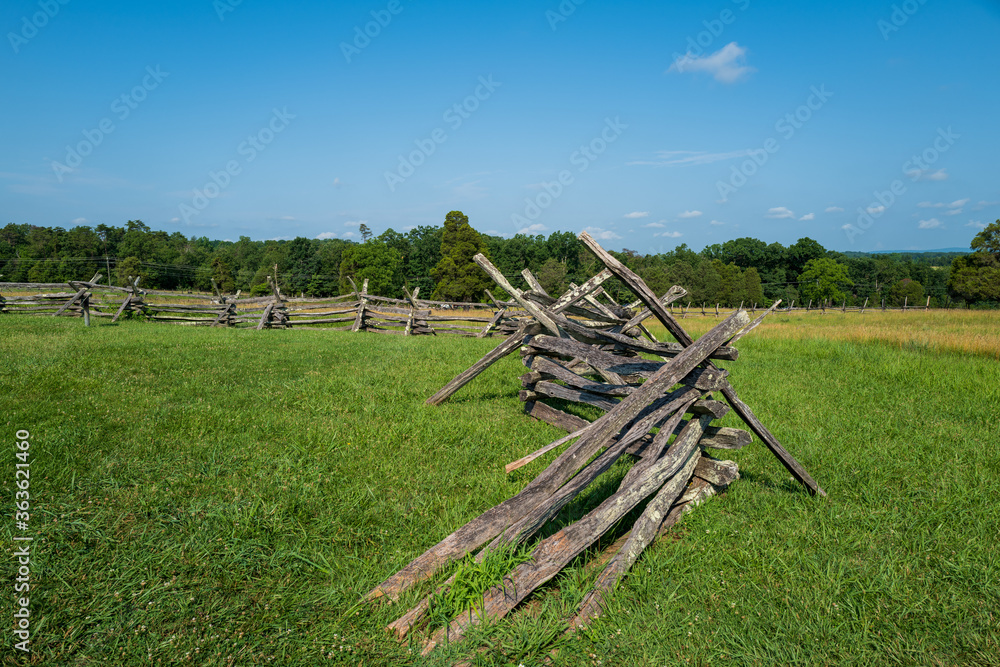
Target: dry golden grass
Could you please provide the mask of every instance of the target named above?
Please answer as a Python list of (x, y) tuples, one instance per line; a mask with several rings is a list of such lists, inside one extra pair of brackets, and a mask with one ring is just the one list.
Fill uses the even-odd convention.
[[(777, 313), (768, 316), (762, 325), (750, 335), (789, 340), (819, 339), (856, 342), (878, 342), (895, 346), (970, 354), (1000, 359), (1000, 311), (938, 310), (918, 311), (871, 311), (862, 315), (856, 312), (840, 313), (831, 311), (824, 315), (819, 312), (785, 314)], [(718, 321), (713, 317), (688, 317), (680, 322), (694, 336), (700, 335), (711, 328)], [(657, 325), (652, 329), (656, 336), (667, 336), (666, 331)]]

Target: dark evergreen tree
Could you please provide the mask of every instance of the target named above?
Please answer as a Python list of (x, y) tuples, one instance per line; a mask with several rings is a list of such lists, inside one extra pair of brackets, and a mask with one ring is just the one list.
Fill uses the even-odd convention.
[(472, 259), (477, 253), (488, 254), (486, 245), (478, 233), (470, 225), (467, 217), (460, 211), (451, 211), (446, 215), (441, 246), (441, 259), (432, 271), (432, 276), (436, 282), (436, 288), (432, 296), (434, 300), (453, 301), (477, 301), (483, 299), (483, 291), (494, 284), (487, 274)]

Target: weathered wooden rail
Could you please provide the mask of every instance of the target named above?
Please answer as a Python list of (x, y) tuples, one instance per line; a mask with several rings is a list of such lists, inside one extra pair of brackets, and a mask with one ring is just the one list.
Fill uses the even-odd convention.
[[(521, 399), (527, 414), (568, 431), (567, 435), (506, 466), (509, 473), (554, 450), (564, 450), (519, 493), (468, 522), (371, 590), (365, 599), (398, 599), (403, 592), (432, 577), (451, 561), (471, 555), (480, 563), (498, 548), (525, 543), (626, 454), (636, 460), (613, 493), (583, 517), (532, 545), (530, 558), (507, 573), (474, 604), (431, 633), (424, 642), (424, 655), (443, 642), (461, 641), (471, 627), (503, 617), (646, 501), (645, 507), (629, 532), (611, 546), (610, 560), (568, 624), (573, 629), (601, 614), (605, 600), (647, 546), (700, 500), (723, 489), (739, 477), (736, 463), (714, 459), (705, 450), (742, 448), (752, 442), (750, 431), (711, 425), (733, 410), (811, 494), (825, 495), (822, 489), (764, 426), (730, 384), (728, 371), (715, 366), (714, 359), (736, 361), (740, 355), (734, 345), (780, 305), (780, 301), (753, 320), (745, 309), (737, 309), (695, 342), (670, 311), (670, 304), (687, 294), (677, 285), (658, 298), (640, 278), (583, 233), (580, 239), (606, 267), (601, 273), (557, 298), (547, 294), (528, 272), (524, 276), (531, 290), (519, 291), (481, 254), (475, 260), (531, 317), (498, 346), (426, 401), (437, 406), (502, 357), (518, 349), (529, 372), (521, 376)], [(425, 624), (434, 595), (444, 592), (455, 582), (452, 577), (387, 627), (400, 638)], [(623, 308), (598, 289), (613, 274), (638, 298), (631, 308)], [(642, 323), (652, 316), (676, 339), (674, 343), (659, 342)], [(596, 409), (602, 414), (592, 422), (560, 409), (570, 402)]]
[[(404, 289), (404, 300), (368, 294), (366, 279), (360, 288), (349, 278), (353, 291), (345, 295), (323, 298), (290, 297), (283, 294), (269, 275), (270, 295), (259, 297), (228, 296), (220, 294), (179, 293), (139, 289), (136, 278), (129, 288), (101, 285), (99, 273), (88, 282), (50, 283), (0, 283), (0, 313), (11, 313), (83, 317), (89, 323), (89, 316), (118, 318), (126, 313), (149, 321), (196, 326), (250, 327), (258, 329), (286, 329), (317, 326), (330, 329), (401, 335), (453, 335), (481, 337), (511, 334), (529, 314), (489, 297), (494, 303), (446, 302), (419, 299), (419, 288), (412, 293)], [(14, 295), (10, 292), (55, 290), (31, 295)], [(469, 314), (472, 309), (486, 314)], [(74, 292), (65, 291), (68, 285)]]

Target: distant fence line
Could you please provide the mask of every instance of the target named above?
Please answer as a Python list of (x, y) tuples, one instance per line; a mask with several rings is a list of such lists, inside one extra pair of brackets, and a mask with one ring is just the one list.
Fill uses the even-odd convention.
[[(869, 306), (869, 298), (860, 306), (848, 306), (845, 299), (839, 306), (830, 300), (826, 300), (815, 303), (810, 300), (806, 306), (795, 306), (795, 300), (791, 301), (787, 307), (774, 309), (774, 313), (813, 312), (827, 313), (827, 311), (846, 313), (850, 312), (862, 314), (874, 311), (882, 312), (891, 311), (919, 310), (924, 311), (930, 310), (931, 297), (927, 296), (926, 303), (910, 305), (907, 296), (901, 306), (888, 306), (884, 297), (880, 303)], [(714, 311), (711, 306), (704, 303), (699, 307), (690, 303), (678, 307), (675, 303), (670, 305), (671, 312), (675, 314), (680, 313), (682, 318), (693, 316), (727, 316), (736, 310), (726, 307), (720, 310), (720, 304), (715, 304)], [(752, 313), (759, 309), (767, 309), (766, 305), (754, 303), (750, 306), (741, 301), (740, 308), (745, 308)]]
[[(100, 284), (101, 274), (97, 274), (89, 281), (69, 281), (65, 283), (0, 283), (0, 313), (82, 317), (89, 326), (91, 317), (110, 318), (113, 323), (124, 316), (174, 324), (269, 329), (284, 329), (303, 326), (321, 326), (331, 329), (407, 335), (434, 335), (445, 334), (481, 337), (512, 334), (526, 313), (505, 302), (493, 300), (493, 304), (470, 302), (448, 302), (419, 299), (419, 287), (411, 293), (404, 288), (404, 300), (367, 294), (368, 280), (360, 288), (349, 278), (353, 291), (349, 294), (325, 298), (288, 297), (267, 277), (272, 292), (269, 296), (243, 298), (219, 294), (180, 293), (140, 289), (138, 278), (130, 277), (126, 288)], [(468, 310), (491, 310), (492, 316), (465, 315)], [(3, 295), (34, 290), (43, 292), (29, 295)], [(454, 310), (455, 314), (432, 314), (436, 310)], [(74, 291), (46, 293), (47, 290), (65, 290), (66, 284)]]
[[(314, 325), (329, 329), (405, 335), (456, 335), (482, 337), (512, 334), (524, 318), (531, 317), (514, 302), (498, 300), (487, 290), (489, 302), (450, 302), (419, 299), (419, 287), (412, 292), (403, 287), (403, 299), (368, 294), (368, 281), (364, 280), (360, 289), (349, 277), (352, 293), (324, 298), (290, 297), (282, 293), (269, 275), (268, 280), (272, 295), (242, 298), (220, 294), (184, 293), (140, 289), (138, 278), (130, 278), (127, 288), (100, 284), (101, 273), (89, 280), (64, 283), (0, 283), (0, 313), (82, 317), (89, 326), (91, 317), (110, 318), (113, 323), (124, 316), (172, 324), (270, 329), (287, 329)], [(775, 313), (841, 312), (859, 313), (895, 310), (930, 310), (929, 296), (925, 304), (888, 306), (884, 300), (870, 307), (868, 298), (861, 306), (847, 306), (846, 301), (838, 305), (828, 301), (797, 306), (793, 300), (787, 307), (775, 309)], [(669, 311), (682, 318), (701, 316), (724, 317), (739, 309), (704, 303), (699, 305), (670, 303)], [(43, 293), (4, 296), (4, 292), (22, 292), (39, 290)], [(766, 306), (751, 303), (747, 308), (752, 313)], [(468, 310), (485, 311), (490, 315), (465, 315)], [(454, 310), (454, 314), (434, 314), (435, 310)], [(73, 291), (45, 292), (49, 290), (64, 290), (67, 284)]]

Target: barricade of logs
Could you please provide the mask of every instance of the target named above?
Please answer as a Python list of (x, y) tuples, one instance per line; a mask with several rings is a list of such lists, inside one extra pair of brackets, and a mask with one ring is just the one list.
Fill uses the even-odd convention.
[[(642, 503), (649, 500), (628, 534), (612, 546), (613, 554), (568, 625), (572, 630), (601, 614), (603, 601), (649, 545), (700, 500), (723, 489), (740, 475), (735, 463), (711, 458), (706, 451), (741, 449), (753, 440), (747, 431), (712, 425), (732, 409), (811, 493), (826, 494), (739, 398), (728, 379), (729, 372), (716, 366), (712, 360), (736, 360), (739, 354), (733, 344), (762, 321), (767, 312), (752, 322), (744, 309), (736, 311), (695, 342), (670, 314), (667, 305), (686, 293), (676, 285), (660, 299), (635, 275), (584, 233), (579, 237), (606, 267), (601, 273), (556, 299), (529, 280), (530, 292), (517, 291), (482, 255), (475, 259), (533, 320), (522, 322), (517, 332), (426, 402), (437, 405), (495, 361), (519, 348), (528, 373), (522, 376), (521, 398), (528, 414), (566, 430), (570, 434), (506, 466), (508, 473), (551, 451), (564, 448), (554, 461), (518, 494), (473, 519), (370, 591), (365, 599), (397, 598), (403, 591), (431, 577), (449, 562), (473, 553), (479, 563), (496, 549), (524, 543), (622, 457), (628, 454), (636, 460), (613, 494), (585, 516), (532, 546), (530, 559), (514, 568), (475, 605), (432, 634), (423, 646), (425, 655), (443, 641), (460, 641), (470, 627), (506, 615)], [(640, 312), (595, 299), (601, 283), (614, 274), (636, 295)], [(432, 596), (427, 597), (388, 627), (401, 638), (426, 618)], [(604, 413), (591, 422), (558, 409), (545, 402), (552, 399), (588, 405)], [(641, 323), (652, 315), (677, 339), (675, 343), (658, 342)], [(438, 594), (451, 585), (451, 579), (437, 587)], [(726, 402), (713, 398), (719, 392)]]

